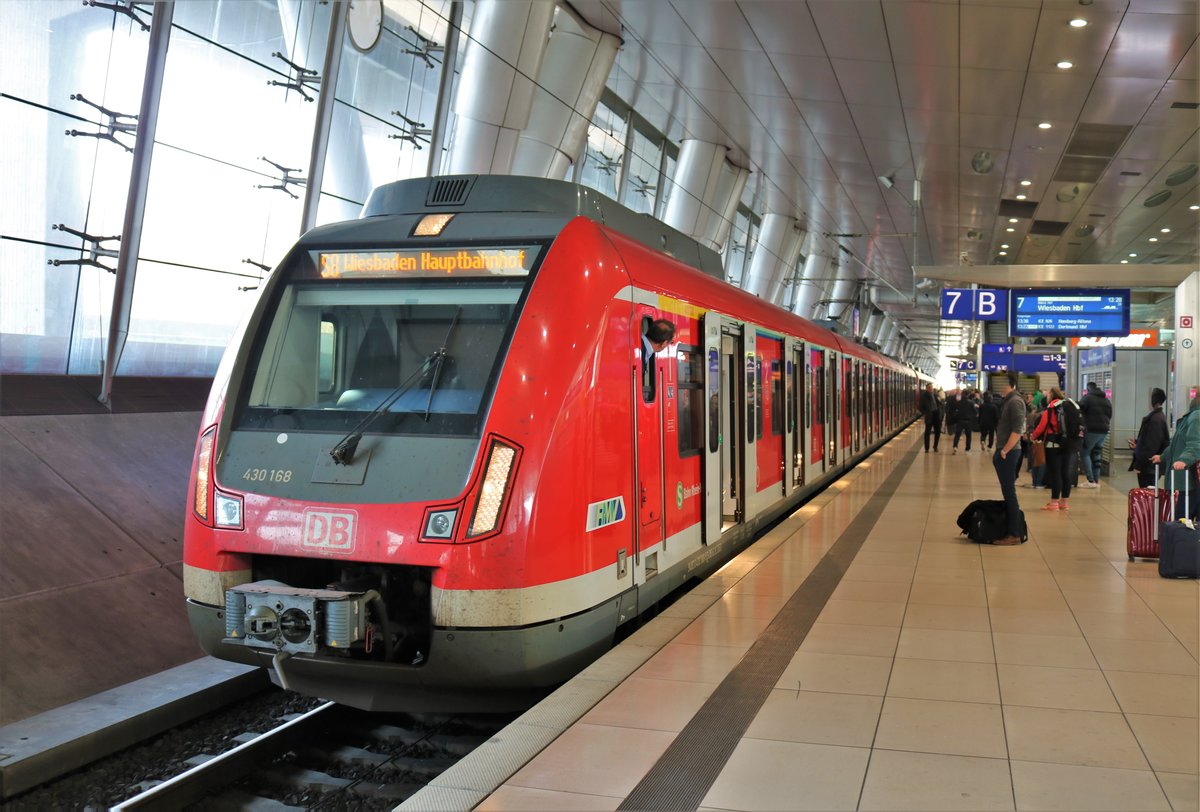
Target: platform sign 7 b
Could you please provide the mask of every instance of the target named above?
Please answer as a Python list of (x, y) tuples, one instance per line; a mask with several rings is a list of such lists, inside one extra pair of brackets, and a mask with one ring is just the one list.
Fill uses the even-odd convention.
[(1006, 321), (1008, 308), (1007, 291), (988, 289), (946, 289), (942, 291), (941, 308), (942, 320)]

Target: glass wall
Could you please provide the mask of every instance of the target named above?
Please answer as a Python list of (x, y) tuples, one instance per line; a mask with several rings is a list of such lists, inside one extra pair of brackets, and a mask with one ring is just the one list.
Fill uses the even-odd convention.
[[(129, 333), (118, 375), (210, 375), (234, 326), (253, 301), (260, 280), (299, 234), (320, 78), (299, 79), (298, 69), (322, 71), (332, 5), (311, 0), (239, 0), (239, 2), (176, 2), (149, 181)], [(146, 63), (151, 5), (133, 6), (133, 16), (68, 0), (5, 0), (0, 35), (0, 141), (0, 183), (22, 192), (21, 205), (5, 205), (0, 243), (0, 372), (95, 374), (101, 372), (112, 306), (117, 241), (90, 242), (72, 232), (107, 238), (121, 234), (129, 189), (133, 135), (125, 131), (129, 118), (113, 117), (87, 102), (130, 117), (138, 113)], [(436, 98), (450, 0), (386, 0), (381, 36), (369, 53), (344, 44), (318, 222), (353, 218), (375, 184), (425, 174)]]
[(590, 187), (616, 200), (622, 177), (627, 127), (626, 117), (602, 100), (598, 103), (588, 130), (586, 151), (580, 166), (577, 182)]

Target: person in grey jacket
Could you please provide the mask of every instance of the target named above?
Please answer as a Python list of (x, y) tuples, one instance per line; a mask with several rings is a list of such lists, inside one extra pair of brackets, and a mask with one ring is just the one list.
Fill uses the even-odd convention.
[(1006, 505), (1008, 526), (1008, 536), (993, 542), (998, 545), (1013, 545), (1022, 543), (1022, 520), (1015, 485), (1020, 463), (1020, 454), (1017, 450), (1020, 446), (1021, 437), (1026, 433), (1026, 409), (1021, 393), (1016, 389), (1018, 378), (1016, 371), (1008, 371), (1003, 388), (1004, 399), (1001, 405), (996, 437), (997, 449), (992, 460)]
[(1080, 403), (1080, 412), (1083, 420), (1085, 432), (1081, 454), (1081, 459), (1087, 479), (1080, 487), (1089, 488), (1099, 487), (1103, 447), (1110, 428), (1112, 413), (1112, 403), (1095, 382), (1087, 382), (1087, 393)]

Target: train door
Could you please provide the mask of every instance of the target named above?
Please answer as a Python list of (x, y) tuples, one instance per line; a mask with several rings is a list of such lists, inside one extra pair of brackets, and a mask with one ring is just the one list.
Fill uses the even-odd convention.
[(841, 462), (847, 462), (851, 456), (853, 449), (853, 438), (854, 434), (852, 418), (853, 392), (853, 380), (852, 371), (854, 360), (846, 356), (842, 356), (840, 385), (838, 391), (838, 398), (841, 403), (840, 413), (841, 425)]
[(856, 455), (861, 449), (862, 434), (861, 429), (861, 414), (859, 392), (859, 384), (861, 369), (861, 362), (855, 358), (852, 365), (852, 378), (851, 383), (852, 403), (851, 410), (853, 426), (853, 451)]
[(720, 457), (721, 476), (720, 525), (722, 532), (742, 521), (745, 515), (744, 468), (746, 396), (743, 366), (742, 327), (727, 321), (723, 323), (720, 343), (721, 417), (722, 435)]
[(804, 404), (803, 345), (794, 339), (784, 338), (786, 419), (785, 456), (788, 465), (785, 473), (785, 494), (790, 494), (804, 483), (804, 455), (803, 451), (804, 423), (803, 416)]
[(721, 397), (721, 366), (722, 320), (719, 314), (711, 312), (705, 314), (703, 321), (705, 366), (704, 371), (705, 406), (706, 410), (703, 469), (705, 502), (702, 539), (705, 544), (710, 544), (719, 539), (722, 529), (722, 498), (723, 486), (722, 467), (723, 439), (726, 435), (723, 429), (725, 405)]
[(836, 467), (839, 460), (838, 447), (840, 438), (838, 434), (839, 414), (837, 406), (838, 399), (837, 392), (839, 361), (840, 355), (834, 351), (827, 351), (825, 370), (825, 410), (826, 422), (824, 434), (826, 441), (825, 455), (827, 462), (827, 468)]
[(783, 473), (785, 457), (785, 441), (784, 420), (786, 412), (783, 394), (783, 374), (781, 366), (783, 355), (782, 340), (761, 333), (756, 335), (755, 361), (756, 365), (756, 394), (757, 398), (756, 431), (758, 438), (756, 446), (756, 494), (768, 490), (785, 490)]
[(634, 497), (637, 504), (637, 535), (634, 548), (635, 566), (635, 583), (644, 580), (640, 574), (643, 553), (663, 541), (665, 528), (664, 515), (665, 496), (664, 447), (665, 438), (664, 423), (665, 380), (664, 369), (670, 350), (647, 357), (643, 337), (652, 320), (657, 317), (653, 309), (644, 305), (635, 305), (631, 339), (634, 348), (634, 415), (636, 487)]
[(824, 368), (825, 350), (809, 348), (806, 372), (809, 383), (807, 397), (809, 406), (806, 424), (808, 428), (808, 458), (806, 468), (806, 477), (810, 480), (820, 475), (825, 469), (825, 381)]

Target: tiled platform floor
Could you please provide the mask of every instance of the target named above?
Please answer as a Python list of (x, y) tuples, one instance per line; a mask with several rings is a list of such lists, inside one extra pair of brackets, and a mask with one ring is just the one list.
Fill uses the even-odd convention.
[[(712, 810), (968, 810), (1196, 810), (1198, 805), (1198, 592), (1196, 582), (1161, 580), (1152, 562), (1129, 563), (1125, 554), (1126, 492), (1134, 480), (1122, 471), (1097, 490), (1076, 491), (1067, 512), (1043, 512), (1047, 491), (1018, 488), (1030, 529), (1030, 543), (1008, 548), (974, 545), (959, 535), (954, 520), (969, 499), (999, 497), (989, 453), (949, 453), (948, 442), (938, 455), (919, 453), (843, 579), (700, 805)], [(482, 809), (617, 809), (748, 648), (905, 453), (915, 448), (920, 435), (912, 428), (672, 608), (686, 618), (705, 605), (698, 617), (478, 806)], [(582, 676), (603, 680), (603, 660)]]

